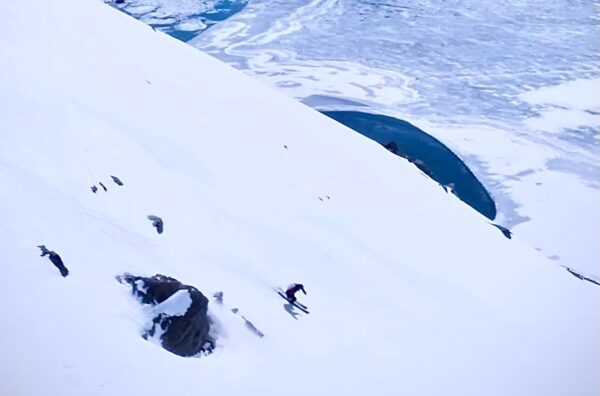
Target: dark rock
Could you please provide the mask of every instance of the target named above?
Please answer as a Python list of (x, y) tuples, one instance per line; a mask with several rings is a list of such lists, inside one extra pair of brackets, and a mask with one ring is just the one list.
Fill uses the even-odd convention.
[(120, 179), (118, 177), (114, 176), (111, 175), (112, 180), (117, 184), (117, 185), (122, 186), (124, 185)]
[(577, 278), (581, 280), (587, 281), (593, 283), (597, 285), (600, 285), (600, 282), (597, 280), (587, 276), (581, 274), (571, 268), (564, 266), (563, 266), (568, 272)]
[(384, 146), (386, 149), (394, 154), (399, 155), (399, 150), (397, 144), (393, 141), (391, 141), (384, 145)]
[(451, 192), (451, 193), (453, 192), (455, 188), (455, 184), (453, 183), (449, 183), (446, 185), (440, 184), (442, 188), (443, 188), (446, 193)]
[(511, 239), (512, 239), (512, 232), (508, 229), (502, 226), (497, 224), (492, 224), (499, 229), (506, 238)]
[(103, 183), (99, 182), (99, 184), (103, 189), (106, 193), (107, 189)]
[(147, 217), (151, 222), (152, 220), (152, 224), (156, 229), (159, 234), (161, 234), (162, 233), (164, 228), (162, 219), (160, 217), (153, 215), (148, 215)]
[(97, 192), (98, 188), (94, 185), (91, 187), (91, 191), (95, 194)]
[(215, 300), (215, 302), (222, 305), (223, 303), (223, 292), (220, 291), (215, 293), (214, 292), (213, 296)]
[(169, 351), (180, 356), (187, 357), (212, 351), (214, 347), (214, 340), (209, 336), (210, 324), (210, 319), (207, 313), (208, 305), (208, 300), (202, 293), (192, 286), (185, 285), (173, 278), (158, 274), (149, 278), (125, 274), (116, 278), (119, 282), (131, 285), (133, 295), (140, 299), (141, 303), (155, 306), (164, 302), (180, 290), (188, 291), (191, 303), (184, 315), (176, 316), (166, 312), (157, 312), (153, 319), (151, 328), (146, 330), (144, 338), (155, 336), (160, 328), (162, 333), (160, 339), (163, 347)]
[(63, 277), (67, 277), (69, 275), (69, 271), (64, 264), (61, 258), (56, 252), (48, 250), (45, 246), (46, 245), (39, 245), (38, 248), (40, 248), (41, 252), (42, 252), (41, 257), (48, 255), (51, 262), (58, 268), (60, 272)]

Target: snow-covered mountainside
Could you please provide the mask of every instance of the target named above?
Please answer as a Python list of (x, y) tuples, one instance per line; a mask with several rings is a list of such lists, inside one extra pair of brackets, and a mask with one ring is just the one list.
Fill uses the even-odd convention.
[[(199, 394), (232, 395), (366, 395), (596, 395), (600, 390), (599, 368), (600, 287), (577, 278), (518, 240), (508, 240), (481, 216), (402, 159), (368, 139), (210, 57), (95, 0), (1, 1), (0, 50), (0, 227), (1, 267), (0, 395), (195, 395)], [(143, 276), (160, 273), (194, 286), (211, 300), (208, 307), (215, 343), (214, 353), (196, 358), (182, 358), (141, 337), (150, 314), (115, 277), (126, 273)], [(290, 307), (271, 288), (302, 281), (309, 295), (299, 297), (310, 309), (309, 315)], [(185, 291), (161, 306), (162, 311), (181, 316), (192, 299)], [(37, 246), (42, 244), (59, 255), (69, 272), (64, 278)], [(211, 298), (216, 293), (224, 299), (220, 305)]]
[(331, 110), (349, 110), (382, 114), (410, 122), (438, 139), (463, 159), (491, 194), (498, 209), (497, 222), (513, 230), (515, 234), (558, 263), (600, 277), (600, 225), (600, 52), (598, 4), (590, 1), (484, 0), (389, 0), (385, 1), (335, 0), (254, 0), (239, 13), (194, 38), (189, 43), (270, 84), (316, 108)]

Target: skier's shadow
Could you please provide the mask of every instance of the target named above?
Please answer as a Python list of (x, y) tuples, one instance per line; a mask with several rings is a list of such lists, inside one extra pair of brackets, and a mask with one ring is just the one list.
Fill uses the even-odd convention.
[(285, 310), (296, 320), (298, 320), (298, 316), (300, 316), (300, 313), (296, 312), (295, 312), (294, 308), (295, 308), (292, 304), (288, 303), (286, 303), (283, 305)]

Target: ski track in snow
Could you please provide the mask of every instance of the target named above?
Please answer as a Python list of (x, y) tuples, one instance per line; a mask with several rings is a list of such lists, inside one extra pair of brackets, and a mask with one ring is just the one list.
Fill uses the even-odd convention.
[[(317, 108), (371, 111), (407, 120), (438, 138), (464, 159), (494, 197), (499, 211), (498, 221), (550, 257), (557, 257), (565, 264), (600, 276), (600, 253), (593, 242), (600, 239), (600, 196), (600, 96), (598, 24), (593, 5), (560, 2), (544, 5), (534, 2), (494, 2), (493, 9), (479, 3), (426, 1), (410, 5), (394, 1), (378, 4), (339, 0), (269, 1), (252, 1), (243, 11), (192, 40), (191, 44)], [(590, 92), (585, 103), (573, 107), (555, 94), (545, 101), (538, 98), (552, 88), (571, 98)]]

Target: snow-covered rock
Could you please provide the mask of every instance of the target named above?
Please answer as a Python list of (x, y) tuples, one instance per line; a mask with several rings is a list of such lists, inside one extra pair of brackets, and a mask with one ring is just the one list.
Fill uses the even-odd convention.
[(210, 320), (207, 314), (208, 310), (208, 299), (198, 290), (191, 286), (184, 285), (175, 279), (162, 275), (157, 275), (148, 278), (126, 274), (117, 278), (120, 282), (131, 285), (133, 295), (140, 299), (143, 304), (151, 305), (151, 325), (144, 331), (144, 338), (156, 338), (164, 348), (180, 356), (192, 356), (212, 350), (215, 341), (209, 336), (210, 326)]

